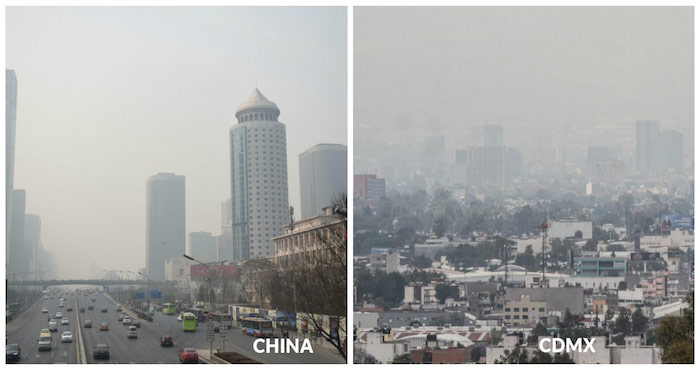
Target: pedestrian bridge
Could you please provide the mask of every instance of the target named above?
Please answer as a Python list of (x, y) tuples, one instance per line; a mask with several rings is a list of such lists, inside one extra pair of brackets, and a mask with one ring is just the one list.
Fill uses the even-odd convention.
[(87, 279), (68, 279), (66, 280), (11, 280), (6, 283), (10, 286), (46, 286), (69, 285), (92, 285), (103, 286), (126, 285), (148, 285), (146, 286), (166, 285), (177, 286), (177, 281), (164, 281), (142, 280), (127, 280)]

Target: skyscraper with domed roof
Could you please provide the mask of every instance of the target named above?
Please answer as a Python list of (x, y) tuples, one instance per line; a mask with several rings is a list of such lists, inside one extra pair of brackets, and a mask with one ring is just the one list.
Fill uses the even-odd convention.
[(237, 122), (230, 130), (232, 229), (234, 255), (233, 259), (237, 261), (260, 258), (267, 258), (273, 256), (274, 252), (271, 239), (276, 236), (282, 234), (284, 225), (288, 224), (288, 199), (286, 137), (285, 125), (278, 121), (280, 111), (275, 103), (269, 100), (256, 88), (247, 100), (240, 105), (236, 112)]

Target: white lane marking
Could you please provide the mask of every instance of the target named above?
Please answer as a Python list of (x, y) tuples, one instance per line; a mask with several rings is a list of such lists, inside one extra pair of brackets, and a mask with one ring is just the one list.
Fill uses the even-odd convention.
[(41, 356), (38, 354), (34, 357), (38, 358)]
[(62, 355), (64, 357), (68, 356), (67, 355), (67, 353), (65, 350)]
[(26, 359), (28, 356), (28, 354), (25, 354), (23, 357), (23, 359)]
[(55, 352), (53, 351), (51, 351), (51, 357), (53, 358)]
[(158, 361), (158, 364), (164, 364), (164, 362), (160, 361)]

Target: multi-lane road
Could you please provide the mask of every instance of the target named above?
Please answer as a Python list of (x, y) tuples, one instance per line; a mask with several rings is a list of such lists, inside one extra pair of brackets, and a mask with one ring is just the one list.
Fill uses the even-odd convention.
[[(22, 363), (78, 363), (77, 351), (78, 341), (76, 324), (80, 326), (87, 360), (88, 363), (118, 363), (122, 364), (135, 363), (143, 364), (156, 363), (179, 363), (178, 353), (180, 349), (190, 347), (197, 349), (201, 355), (211, 347), (207, 340), (205, 324), (200, 324), (194, 332), (183, 332), (181, 323), (173, 316), (156, 313), (152, 323), (142, 320), (137, 339), (127, 339), (127, 326), (118, 321), (118, 315), (114, 301), (104, 294), (80, 295), (71, 295), (65, 292), (66, 307), (58, 308), (59, 302), (57, 297), (46, 300), (42, 299), (21, 314), (7, 326), (8, 343), (18, 343), (22, 350)], [(225, 352), (234, 351), (262, 363), (344, 363), (343, 359), (332, 350), (313, 345), (314, 353), (292, 354), (258, 354), (253, 349), (254, 338), (243, 334), (235, 327), (228, 330), (227, 337), (223, 344)], [(68, 326), (59, 326), (59, 331), (53, 334), (53, 350), (38, 352), (37, 343), (40, 330), (48, 327), (47, 315), (60, 311), (71, 320)], [(95, 360), (92, 355), (92, 348), (98, 344), (109, 345), (111, 354), (109, 360)], [(60, 343), (60, 336), (63, 331), (72, 331), (74, 338), (74, 343)], [(165, 334), (173, 337), (174, 347), (160, 347), (160, 338)], [(222, 348), (222, 340), (216, 332), (213, 349)], [(109, 326), (109, 331), (99, 331), (99, 324), (105, 321)], [(84, 320), (92, 320), (92, 328), (83, 328)], [(66, 312), (67, 306), (73, 306), (73, 312)], [(41, 313), (43, 307), (47, 308), (49, 313)], [(84, 313), (79, 313), (80, 306), (86, 309)], [(101, 308), (107, 308), (107, 313), (101, 312)], [(91, 304), (95, 310), (87, 310)]]

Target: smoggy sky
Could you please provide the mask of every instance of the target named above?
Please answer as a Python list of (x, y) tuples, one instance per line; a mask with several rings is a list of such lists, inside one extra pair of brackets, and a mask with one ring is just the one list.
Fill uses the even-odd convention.
[(690, 161), (693, 153), (694, 66), (693, 11), (692, 7), (591, 7), (474, 7), (396, 8), (356, 7), (354, 11), (354, 121), (355, 158), (363, 156), (361, 143), (421, 142), (426, 135), (444, 135), (453, 146), (482, 145), (481, 125), (486, 122), (504, 126), (504, 144), (521, 148), (526, 153), (545, 146), (594, 145), (610, 145), (626, 159), (633, 155), (635, 120), (658, 119), (660, 129), (676, 129), (685, 135), (684, 151)]
[(187, 232), (204, 231), (220, 234), (221, 202), (230, 197), (229, 129), (235, 122), (235, 110), (257, 87), (282, 110), (279, 119), (287, 127), (289, 202), (299, 210), (298, 154), (318, 143), (347, 143), (347, 25), (345, 8), (234, 8), (230, 7), (38, 8), (7, 8), (6, 68), (17, 71), (18, 95), (14, 188), (27, 191), (27, 213), (41, 215), (44, 248), (54, 252), (61, 277), (87, 277), (92, 261), (101, 269), (137, 270), (145, 265), (146, 209), (146, 178), (159, 172), (173, 172), (186, 177)]

